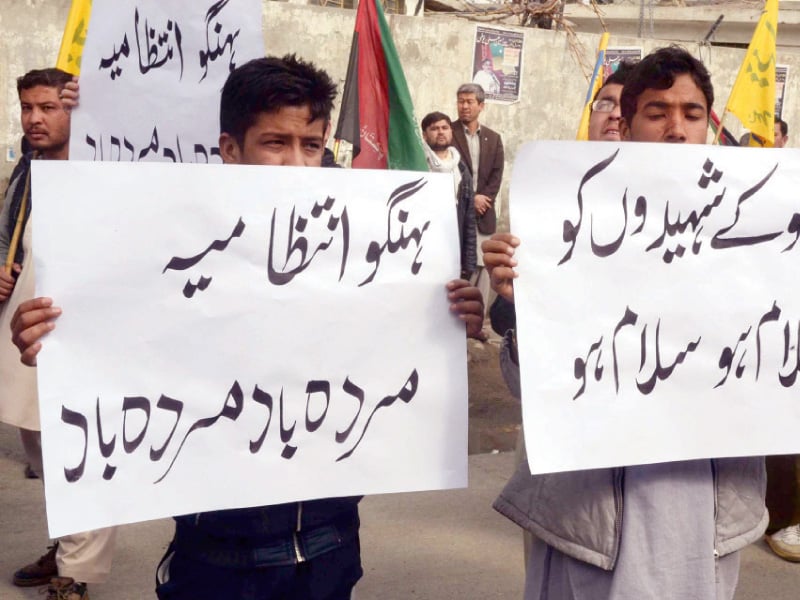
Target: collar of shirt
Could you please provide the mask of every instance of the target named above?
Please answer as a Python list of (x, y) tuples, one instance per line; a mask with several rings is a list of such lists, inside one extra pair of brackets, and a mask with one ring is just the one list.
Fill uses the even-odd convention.
[(479, 136), (481, 131), (481, 129), (480, 124), (479, 124), (477, 129), (476, 129), (474, 134), (470, 132), (468, 127), (462, 123), (462, 124), (464, 128), (464, 132), (466, 136)]

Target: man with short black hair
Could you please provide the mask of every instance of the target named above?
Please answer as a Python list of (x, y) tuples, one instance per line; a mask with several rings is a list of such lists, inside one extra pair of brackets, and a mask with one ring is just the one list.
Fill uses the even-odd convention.
[[(263, 600), (347, 600), (362, 574), (360, 557), (358, 497), (344, 497), (201, 513), (175, 517), (175, 535), (157, 569), (157, 595), (164, 600), (232, 600), (257, 598)], [(337, 88), (326, 72), (290, 54), (282, 58), (269, 57), (252, 60), (231, 72), (221, 92), (219, 153), (225, 164), (305, 166), (321, 167)], [(52, 330), (60, 313), (49, 298), (37, 298), (19, 306), (12, 324), (13, 337), (24, 363), (34, 365), (43, 335)], [(482, 324), (483, 304), (478, 290), (460, 279), (447, 283), (450, 311), (465, 323), (468, 335), (474, 336)]]
[(427, 162), (432, 172), (450, 173), (453, 177), (457, 214), (461, 262), (461, 279), (469, 279), (476, 268), (477, 259), (475, 214), (473, 200), (474, 195), (471, 175), (457, 149), (451, 145), (453, 139), (451, 121), (448, 116), (440, 112), (432, 112), (425, 116), (421, 122)]
[[(70, 113), (62, 104), (60, 94), (66, 84), (72, 81), (72, 75), (56, 69), (32, 70), (16, 80), (21, 111), (20, 116), (24, 137), (32, 151), (24, 154), (14, 169), (6, 193), (3, 210), (0, 214), (0, 257), (4, 261), (0, 266), (0, 302), (5, 301), (13, 289), (16, 275), (20, 273), (24, 252), (20, 244), (16, 249), (12, 274), (5, 271), (5, 263), (23, 199), (29, 189), (28, 181), (30, 162), (33, 157), (48, 160), (64, 160), (68, 157)], [(26, 208), (23, 220), (30, 214), (30, 203), (26, 201)]]
[[(613, 600), (633, 598), (694, 598), (698, 600), (732, 600), (740, 571), (738, 551), (761, 536), (768, 520), (764, 503), (765, 465), (761, 457), (703, 459), (531, 476), (526, 460), (518, 469), (494, 504), (497, 510), (537, 537), (527, 567), (525, 600), (590, 598), (594, 600)], [(635, 142), (705, 143), (713, 95), (710, 77), (703, 64), (680, 47), (659, 48), (641, 61), (630, 74), (621, 94), (623, 139)], [(483, 245), (484, 256), (495, 291), (513, 303), (513, 281), (516, 276), (514, 252), (520, 241), (511, 234), (497, 234)], [(510, 387), (519, 387), (519, 368), (511, 369), (512, 360), (500, 358)]]
[[(32, 150), (21, 158), (12, 175), (0, 216), (0, 378), (0, 420), (20, 428), (21, 438), (31, 470), (39, 478), (43, 477), (38, 402), (35, 371), (20, 364), (19, 354), (7, 333), (16, 307), (35, 294), (31, 248), (31, 228), (29, 220), (32, 198), (30, 183), (31, 160), (67, 160), (69, 147), (71, 101), (64, 98), (65, 90), (74, 85), (72, 75), (57, 69), (32, 70), (17, 80), (23, 133)], [(28, 587), (50, 584), (47, 599), (84, 600), (88, 598), (87, 583), (102, 583), (107, 577), (111, 568), (115, 539), (115, 528), (63, 536), (38, 560), (16, 571), (12, 580), (15, 586)], [(11, 250), (13, 238), (15, 244), (12, 270), (6, 270), (6, 262)]]
[(635, 141), (702, 144), (706, 142), (708, 131), (708, 122), (714, 98), (714, 92), (708, 72), (703, 64), (681, 47), (669, 46), (653, 52), (636, 65), (622, 91), (621, 97), (622, 129), (623, 139)]
[[(254, 598), (305, 598), (346, 599), (363, 572), (360, 563), (358, 497), (324, 499), (259, 507), (215, 511), (175, 517), (175, 535), (157, 570), (157, 591), (159, 598), (201, 599), (206, 598), (249, 598), (247, 590), (255, 591)], [(222, 90), (220, 105), (220, 153), (224, 164), (294, 166), (321, 166), (324, 148), (330, 131), (330, 119), (337, 87), (324, 71), (291, 55), (283, 58), (267, 57), (249, 61), (231, 72)]]

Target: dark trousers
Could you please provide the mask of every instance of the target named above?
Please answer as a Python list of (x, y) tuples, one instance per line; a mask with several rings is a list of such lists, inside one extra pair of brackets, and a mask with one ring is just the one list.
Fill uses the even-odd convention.
[(800, 523), (800, 455), (766, 456), (767, 483), (766, 504), (770, 514), (770, 522), (767, 532), (771, 533), (788, 526)]
[(173, 551), (173, 546), (169, 548), (158, 569), (156, 593), (161, 600), (349, 600), (353, 588), (362, 575), (359, 540), (357, 536), (341, 546), (305, 562), (287, 566), (243, 568), (228, 568), (209, 565)]

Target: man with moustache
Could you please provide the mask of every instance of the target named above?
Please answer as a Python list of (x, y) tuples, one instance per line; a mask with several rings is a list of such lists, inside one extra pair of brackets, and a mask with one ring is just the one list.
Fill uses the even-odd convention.
[[(0, 216), (0, 382), (0, 421), (19, 427), (23, 446), (32, 471), (42, 478), (41, 438), (35, 370), (24, 367), (19, 360), (19, 354), (12, 344), (9, 329), (12, 316), (18, 305), (34, 296), (34, 279), (31, 248), (31, 225), (29, 221), (32, 197), (30, 185), (31, 160), (67, 160), (69, 151), (71, 99), (76, 86), (71, 75), (57, 69), (32, 70), (16, 80), (21, 110), (21, 123), (25, 137), (33, 151), (23, 156), (12, 175)], [(29, 587), (49, 584), (47, 599), (88, 600), (87, 583), (100, 583), (106, 580), (111, 568), (115, 541), (115, 528), (63, 536), (38, 560), (16, 571), (13, 576), (14, 586)], [(15, 233), (18, 241), (9, 271), (5, 267)]]
[(476, 267), (476, 231), (475, 214), (473, 201), (474, 195), (471, 175), (459, 152), (452, 144), (453, 139), (451, 119), (442, 112), (432, 112), (425, 116), (421, 122), (426, 156), (429, 167), (434, 172), (450, 173), (453, 178), (458, 225), (461, 262), (461, 279), (469, 279)]

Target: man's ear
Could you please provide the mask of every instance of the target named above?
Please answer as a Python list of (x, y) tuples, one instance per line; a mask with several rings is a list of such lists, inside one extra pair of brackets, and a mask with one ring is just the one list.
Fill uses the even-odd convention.
[(222, 133), (219, 138), (219, 146), (221, 158), (225, 164), (238, 164), (242, 162), (242, 153), (238, 143), (234, 137), (227, 133)]
[(622, 140), (626, 141), (630, 141), (630, 128), (624, 116), (619, 122), (620, 135)]

